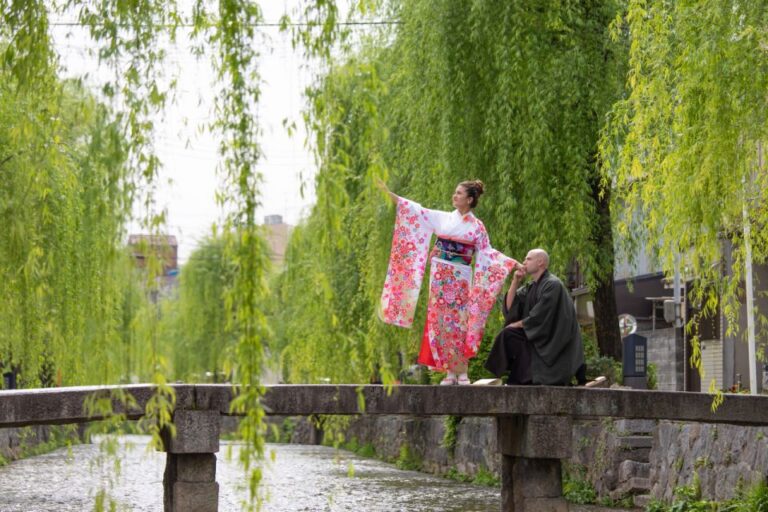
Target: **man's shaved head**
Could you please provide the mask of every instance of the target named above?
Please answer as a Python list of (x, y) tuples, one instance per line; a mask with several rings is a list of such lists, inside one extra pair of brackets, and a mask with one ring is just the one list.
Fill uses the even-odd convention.
[(529, 251), (528, 255), (533, 258), (535, 258), (541, 261), (544, 268), (548, 268), (549, 262), (549, 257), (548, 253), (544, 250), (540, 248), (536, 248)]
[(540, 248), (536, 248), (529, 251), (527, 254), (522, 266), (527, 274), (537, 279), (548, 269), (549, 259), (547, 252)]

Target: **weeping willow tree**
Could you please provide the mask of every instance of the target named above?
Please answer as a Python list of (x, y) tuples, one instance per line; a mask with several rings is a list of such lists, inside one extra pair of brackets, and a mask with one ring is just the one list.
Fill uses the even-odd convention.
[[(613, 244), (607, 191), (602, 188), (597, 146), (605, 115), (623, 90), (624, 43), (610, 40), (610, 24), (621, 11), (619, 2), (482, 2), (468, 1), (402, 1), (384, 7), (398, 23), (363, 45), (355, 56), (335, 65), (314, 91), (309, 119), (322, 165), (316, 180), (318, 201), (305, 225), (295, 232), (288, 251), (287, 269), (278, 288), (284, 305), (285, 364), (292, 379), (309, 381), (321, 378), (368, 380), (375, 373), (390, 379), (415, 354), (421, 333), (382, 326), (374, 314), (384, 278), (393, 222), (382, 196), (370, 189), (374, 176), (385, 177), (394, 191), (436, 209), (447, 209), (454, 186), (463, 179), (480, 178), (488, 188), (476, 211), (487, 227), (493, 246), (521, 260), (529, 248), (543, 246), (551, 253), (555, 272), (563, 273), (573, 261), (579, 261), (595, 291), (598, 335), (604, 355), (620, 355), (613, 289)], [(420, 304), (415, 325), (423, 323), (424, 303)], [(489, 323), (488, 332), (498, 327), (498, 317)]]
[[(754, 263), (765, 263), (768, 252), (765, 227), (767, 219), (762, 194), (768, 178), (762, 161), (768, 126), (768, 59), (768, 6), (762, 2), (723, 1), (679, 2), (632, 0), (622, 29), (631, 35), (627, 97), (616, 104), (601, 144), (607, 182), (615, 185), (614, 208), (624, 250), (631, 254), (644, 244), (668, 273), (673, 273), (678, 257), (681, 270), (695, 280), (694, 301), (702, 316), (710, 316), (722, 307), (731, 332), (738, 328), (737, 317), (744, 279), (747, 247), (750, 243)], [(692, 363), (697, 366), (700, 360), (694, 319), (689, 327), (694, 327)], [(732, 267), (723, 269), (725, 245), (733, 247)], [(747, 226), (752, 226), (751, 239), (747, 237)]]
[(314, 109), (311, 117), (318, 151), (322, 158), (316, 181), (317, 202), (307, 222), (294, 230), (286, 252), (285, 269), (275, 284), (276, 315), (271, 323), (275, 326), (277, 344), (275, 352), (282, 352), (290, 380), (297, 382), (317, 382), (328, 377), (338, 382), (366, 382), (379, 375), (390, 381), (394, 379), (399, 368), (397, 356), (405, 347), (391, 341), (390, 335), (406, 340), (402, 333), (384, 329), (372, 315), (382, 276), (380, 265), (386, 261), (387, 241), (391, 234), (391, 219), (380, 196), (370, 188), (370, 177), (382, 173), (381, 160), (376, 158), (376, 149), (383, 136), (378, 110), (383, 90), (377, 65), (365, 60), (358, 60), (336, 69), (325, 80), (322, 87), (312, 93)]
[[(192, 253), (181, 269), (178, 290), (162, 300), (159, 306), (161, 313), (159, 330), (166, 356), (171, 363), (173, 378), (189, 382), (223, 382), (232, 380), (236, 360), (233, 353), (237, 343), (238, 335), (236, 327), (231, 325), (232, 307), (226, 297), (234, 280), (236, 268), (226, 249), (230, 237), (238, 238), (236, 232), (229, 235), (218, 234), (206, 237)], [(262, 238), (257, 261), (267, 270), (270, 266), (267, 248)], [(267, 306), (263, 303), (259, 303), (260, 310)]]
[(602, 354), (620, 358), (621, 346), (617, 323), (613, 282), (613, 244), (607, 190), (600, 186), (600, 163), (597, 158), (597, 144), (605, 114), (622, 92), (625, 57), (622, 41), (612, 42), (608, 34), (611, 21), (621, 13), (622, 2), (587, 1), (530, 3), (524, 2), (493, 3), (468, 1), (443, 3), (435, 10), (425, 3), (404, 1), (402, 10), (403, 26), (395, 86), (405, 92), (397, 101), (399, 130), (391, 160), (392, 166), (405, 176), (403, 187), (415, 186), (435, 204), (449, 191), (432, 186), (436, 179), (458, 182), (465, 175), (479, 176), (490, 188), (480, 212), (496, 246), (521, 260), (530, 247), (545, 247), (551, 255), (555, 271), (563, 275), (572, 262), (578, 262), (595, 294), (596, 333)]
[[(236, 334), (232, 360), (240, 386), (233, 408), (245, 416), (240, 432), (252, 448), (240, 451), (243, 462), (248, 471), (252, 499), (261, 474), (252, 457), (262, 453), (262, 410), (258, 401), (262, 392), (259, 377), (263, 361), (263, 344), (267, 331), (261, 300), (266, 292), (264, 259), (256, 219), (260, 187), (257, 107), (260, 88), (257, 60), (262, 43), (257, 30), (262, 17), (258, 3), (223, 0), (216, 2), (194, 1), (186, 11), (175, 2), (144, 0), (138, 2), (70, 0), (59, 2), (0, 0), (0, 66), (7, 91), (21, 93), (18, 110), (3, 105), (2, 120), (9, 128), (7, 140), (0, 140), (3, 177), (0, 211), (15, 231), (0, 238), (4, 260), (0, 266), (10, 288), (4, 289), (0, 317), (13, 323), (13, 333), (0, 339), (0, 348), (10, 350), (4, 357), (27, 368), (28, 383), (35, 384), (41, 362), (77, 340), (64, 338), (73, 332), (83, 339), (98, 339), (104, 346), (121, 323), (140, 324), (140, 337), (147, 340), (143, 367), (158, 390), (147, 409), (153, 434), (168, 426), (174, 398), (167, 384), (168, 364), (163, 356), (157, 311), (143, 310), (132, 316), (130, 307), (108, 317), (69, 315), (78, 297), (93, 294), (83, 305), (96, 304), (109, 293), (99, 294), (96, 286), (109, 287), (103, 255), (118, 249), (106, 233), (125, 220), (131, 201), (140, 201), (144, 228), (156, 234), (165, 219), (162, 211), (157, 211), (154, 192), (161, 163), (155, 153), (153, 132), (158, 117), (172, 97), (176, 80), (165, 73), (165, 43), (173, 43), (179, 30), (188, 30), (191, 40), (190, 54), (210, 57), (219, 81), (214, 107), (217, 119), (210, 128), (220, 137), (222, 187), (218, 194), (225, 212), (229, 212), (221, 231), (238, 235), (228, 238), (224, 248), (233, 270), (225, 295), (229, 331)], [(116, 183), (126, 201), (113, 210), (108, 210), (109, 193), (91, 204), (76, 204), (77, 194), (62, 193), (59, 188), (75, 189), (92, 179), (106, 189), (113, 183), (105, 169), (102, 174), (79, 173), (75, 163), (35, 178), (31, 170), (39, 158), (52, 168), (64, 162), (67, 151), (92, 142), (63, 133), (58, 110), (49, 108), (61, 101), (58, 57), (51, 36), (52, 20), (63, 20), (85, 31), (91, 55), (109, 72), (97, 88), (101, 98), (110, 105), (112, 123), (102, 139), (93, 134), (93, 144), (104, 144), (103, 155), (94, 150), (80, 163), (82, 168), (118, 165), (108, 146), (110, 132), (121, 141), (119, 156), (123, 173)], [(336, 2), (310, 0), (301, 3), (294, 38), (313, 56), (326, 57), (339, 35)], [(83, 227), (81, 240), (73, 234), (60, 238), (54, 236), (89, 218), (93, 225)], [(93, 374), (93, 380), (106, 383), (116, 381), (112, 371)], [(152, 292), (157, 283), (148, 272), (140, 289)], [(82, 372), (73, 356), (72, 382), (81, 382)], [(102, 283), (87, 280), (73, 287), (75, 273), (85, 278), (100, 276)], [(36, 208), (28, 224), (20, 207)], [(95, 214), (105, 214), (104, 225), (97, 224)], [(117, 306), (108, 300), (98, 304), (105, 309)], [(89, 258), (88, 248), (105, 250)], [(288, 15), (281, 21), (285, 30), (291, 25)], [(129, 288), (122, 298), (136, 296)]]
[(51, 90), (26, 90), (5, 72), (0, 87), (0, 216), (4, 228), (0, 237), (0, 280), (3, 284), (0, 318), (4, 328), (0, 336), (0, 357), (7, 370), (19, 373), (20, 385), (27, 386), (117, 381), (124, 371), (122, 354), (132, 342), (123, 312), (139, 305), (140, 300), (124, 291), (130, 269), (128, 254), (119, 250), (124, 217), (129, 204), (125, 178), (125, 144), (111, 115), (75, 83), (51, 80)]
[(166, 308), (172, 308), (163, 324), (175, 332), (167, 332), (163, 338), (170, 347), (175, 377), (188, 381), (202, 381), (204, 372), (211, 372), (215, 375), (223, 370), (224, 362), (231, 358), (234, 336), (228, 327), (230, 312), (224, 307), (224, 293), (231, 285), (234, 268), (224, 257), (224, 240), (208, 238), (191, 254), (189, 259), (182, 269), (177, 297), (165, 302)]

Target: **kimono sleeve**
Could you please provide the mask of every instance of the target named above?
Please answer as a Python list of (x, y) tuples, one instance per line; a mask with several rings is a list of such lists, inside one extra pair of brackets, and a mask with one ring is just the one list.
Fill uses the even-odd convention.
[(467, 339), (465, 345), (465, 356), (472, 357), (476, 354), (483, 337), (484, 329), (488, 315), (495, 304), (495, 300), (502, 288), (506, 277), (516, 264), (515, 260), (506, 256), (490, 246), (485, 228), (480, 224), (476, 245), (476, 251), (475, 271), (469, 300), (468, 311)]
[(389, 263), (381, 298), (380, 318), (387, 323), (403, 327), (411, 327), (427, 259), (428, 248), (432, 234), (442, 212), (427, 209), (412, 201), (402, 198), (398, 198), (396, 218)]

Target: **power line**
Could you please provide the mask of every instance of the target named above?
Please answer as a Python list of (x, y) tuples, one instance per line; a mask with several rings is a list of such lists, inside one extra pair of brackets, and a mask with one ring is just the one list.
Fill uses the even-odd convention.
[[(286, 23), (264, 22), (247, 24), (248, 27), (265, 28), (305, 27), (311, 27), (322, 26), (322, 23), (296, 22)], [(398, 20), (383, 20), (379, 21), (339, 22), (335, 25), (344, 27), (349, 26), (391, 26), (403, 24)], [(50, 23), (50, 26), (77, 27), (90, 27), (91, 25), (80, 22), (68, 21), (57, 21)], [(151, 26), (166, 28), (195, 28), (196, 25), (189, 23), (180, 23), (178, 24), (160, 24)], [(122, 29), (131, 25), (125, 24), (118, 24)], [(103, 26), (106, 24), (100, 23), (96, 26)]]

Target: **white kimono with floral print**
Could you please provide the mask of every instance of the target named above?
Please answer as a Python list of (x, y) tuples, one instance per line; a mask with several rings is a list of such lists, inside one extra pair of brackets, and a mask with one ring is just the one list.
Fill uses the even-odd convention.
[(398, 198), (397, 213), (389, 265), (381, 300), (381, 318), (388, 323), (404, 327), (411, 327), (427, 259), (432, 235), (475, 246), (475, 262), (474, 277), (470, 266), (449, 261), (432, 255), (427, 318), (423, 341), (422, 354), (428, 348), (426, 359), (420, 355), (419, 362), (440, 371), (452, 371), (457, 367), (465, 367), (468, 360), (476, 354), (481, 341), (487, 317), (508, 273), (513, 269), (516, 261), (491, 248), (484, 224), (471, 213), (461, 215), (457, 210), (446, 212), (428, 209), (410, 200)]

